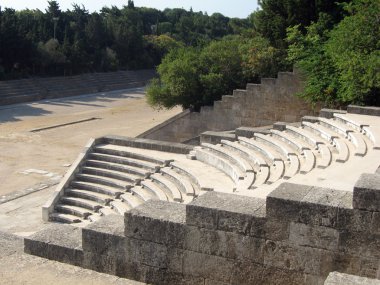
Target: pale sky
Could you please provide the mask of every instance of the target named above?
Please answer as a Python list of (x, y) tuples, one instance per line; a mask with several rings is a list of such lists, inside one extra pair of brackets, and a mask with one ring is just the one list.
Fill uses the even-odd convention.
[[(189, 10), (191, 6), (194, 11), (201, 11), (206, 12), (210, 15), (215, 12), (218, 12), (229, 17), (234, 17), (245, 18), (255, 10), (258, 8), (257, 0), (179, 0), (134, 0), (135, 6), (140, 7), (144, 6), (147, 7), (156, 8), (160, 10), (167, 8), (182, 8)], [(128, 2), (127, 0), (112, 0), (108, 1), (94, 0), (58, 0), (57, 2), (60, 4), (61, 10), (71, 9), (73, 3), (82, 4), (91, 12), (98, 11), (105, 6), (116, 6), (120, 8)], [(19, 10), (27, 8), (32, 9), (39, 9), (44, 11), (47, 6), (47, 0), (32, 0), (28, 1), (22, 0), (1, 0), (0, 5), (2, 7), (14, 8), (14, 9)]]

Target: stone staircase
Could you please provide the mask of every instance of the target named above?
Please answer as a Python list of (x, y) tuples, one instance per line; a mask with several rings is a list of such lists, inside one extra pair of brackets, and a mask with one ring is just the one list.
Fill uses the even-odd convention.
[(104, 73), (95, 73), (72, 76), (59, 77), (37, 78), (26, 79), (18, 80), (0, 81), (0, 105), (6, 105), (48, 99), (58, 98), (108, 91), (144, 86), (151, 79), (155, 76), (154, 70), (140, 70), (138, 71), (123, 71)]
[(208, 191), (226, 192), (263, 198), (285, 180), (290, 182), (311, 185), (326, 186), (341, 190), (352, 191), (352, 186), (363, 171), (374, 173), (379, 165), (380, 143), (380, 116), (357, 114), (360, 109), (351, 107), (348, 112), (329, 110), (322, 110), (320, 117), (304, 117), (300, 123), (290, 124), (280, 122), (266, 128), (246, 128), (238, 129), (233, 132), (202, 135), (201, 146), (194, 146), (142, 139), (107, 137), (94, 140), (89, 144), (58, 187), (52, 200), (43, 207), (44, 219), (64, 223), (74, 223), (80, 226), (84, 226), (109, 214), (121, 214), (151, 199), (180, 203), (188, 203), (198, 196)]

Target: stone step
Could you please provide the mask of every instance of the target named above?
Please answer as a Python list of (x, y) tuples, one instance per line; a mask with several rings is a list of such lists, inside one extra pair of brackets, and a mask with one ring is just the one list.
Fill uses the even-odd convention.
[(183, 194), (189, 196), (195, 196), (195, 191), (192, 184), (189, 179), (189, 178), (185, 176), (180, 174), (172, 169), (173, 168), (166, 167), (165, 168), (161, 168), (160, 172), (166, 176), (174, 182), (180, 189)]
[(300, 173), (305, 174), (309, 172), (315, 167), (316, 163), (316, 159), (314, 153), (310, 150), (310, 146), (306, 144), (307, 143), (301, 140), (296, 137), (290, 135), (284, 131), (272, 130), (271, 129), (272, 136), (276, 139), (278, 139), (284, 142), (297, 151), (302, 157), (302, 160), (299, 155), (300, 167)]
[(163, 175), (159, 173), (156, 173), (151, 176), (152, 181), (155, 182), (164, 188), (169, 195), (166, 195), (173, 199), (173, 201), (180, 202), (182, 202), (183, 201), (182, 196), (182, 194), (178, 186), (173, 182), (169, 179), (167, 178)]
[(282, 158), (276, 150), (264, 144), (259, 142), (254, 139), (250, 139), (243, 137), (238, 137), (240, 143), (246, 146), (246, 147), (250, 148), (259, 152), (263, 155), (269, 160), (271, 164), (269, 166), (269, 176), (267, 180), (268, 183), (272, 183), (278, 180), (282, 177), (283, 177), (285, 170), (285, 166), (284, 162)]
[(86, 165), (90, 167), (94, 167), (99, 168), (112, 170), (124, 173), (126, 173), (138, 176), (142, 178), (148, 178), (151, 172), (148, 171), (144, 169), (125, 165), (122, 165), (115, 163), (103, 161), (91, 160), (86, 160)]
[(60, 202), (66, 205), (70, 205), (79, 207), (87, 209), (91, 211), (96, 212), (101, 208), (104, 206), (96, 202), (90, 200), (73, 197), (63, 196), (62, 198), (61, 196)]
[(284, 142), (278, 139), (276, 139), (271, 135), (266, 135), (259, 133), (254, 133), (254, 138), (255, 136), (256, 140), (274, 148), (281, 154), (285, 157), (284, 163), (285, 165), (284, 179), (288, 179), (292, 177), (298, 173), (300, 169), (300, 162), (297, 153), (288, 145)]
[[(151, 180), (145, 180), (141, 182), (141, 184), (142, 188), (146, 189), (152, 192), (153, 195), (157, 196), (159, 200), (166, 201), (173, 201), (173, 197), (172, 196), (167, 194), (165, 190)], [(153, 174), (151, 177), (152, 178)]]
[(81, 171), (83, 174), (87, 174), (95, 176), (107, 177), (108, 178), (115, 179), (115, 181), (119, 180), (125, 182), (129, 184), (139, 184), (141, 180), (141, 177), (132, 174), (128, 174), (121, 172), (113, 170), (104, 169), (93, 167), (86, 166), (82, 167)]
[(331, 164), (332, 160), (332, 155), (331, 151), (327, 145), (323, 142), (321, 138), (306, 130), (301, 128), (297, 128), (292, 126), (286, 126), (286, 131), (284, 131), (288, 133), (292, 136), (295, 137), (300, 138), (306, 142), (315, 149), (317, 150), (320, 155), (318, 158), (316, 163), (317, 167), (321, 168), (325, 168), (329, 166)]
[(236, 165), (244, 172), (254, 172), (254, 170), (249, 162), (244, 158), (240, 156), (234, 151), (228, 148), (223, 147), (223, 145), (217, 144), (219, 145), (215, 145), (207, 143), (202, 143), (201, 146), (213, 152), (217, 155), (221, 156), (230, 161)]
[(81, 174), (81, 176), (77, 178), (81, 180), (76, 180), (71, 182), (70, 186), (77, 189), (81, 189), (91, 191), (108, 195), (112, 197), (118, 197), (125, 192), (127, 188), (122, 189), (122, 187), (118, 187), (118, 188), (112, 186), (107, 182), (108, 185), (102, 184), (99, 181), (102, 179), (95, 179), (98, 177), (91, 177), (88, 175)]
[(68, 214), (60, 213), (52, 213), (50, 216), (50, 220), (56, 222), (63, 223), (67, 223), (71, 224), (72, 223), (80, 223), (82, 220), (76, 216)]
[(121, 215), (124, 215), (125, 211), (126, 212), (133, 208), (132, 207), (126, 203), (123, 203), (125, 202), (119, 200), (115, 200), (110, 203), (111, 208), (115, 211)]
[(332, 131), (328, 129), (328, 128), (316, 123), (305, 122), (301, 122), (305, 127), (306, 128), (317, 133), (322, 137), (331, 142), (335, 147), (338, 152), (337, 157), (336, 155), (335, 161), (340, 162), (345, 162), (348, 160), (349, 156), (349, 149), (347, 145), (341, 137)]
[(118, 213), (113, 210), (113, 209), (106, 207), (104, 207), (100, 209), (99, 212), (99, 213), (101, 216), (105, 216), (113, 214), (117, 214)]
[(247, 173), (243, 180), (241, 180), (237, 183), (236, 188), (236, 190), (237, 192), (246, 190), (253, 189), (254, 187), (254, 183), (256, 179), (256, 175), (254, 172), (250, 172), (248, 173)]
[(79, 217), (85, 219), (90, 215), (92, 214), (92, 212), (85, 208), (80, 207), (71, 205), (61, 204), (57, 204), (55, 207), (56, 212), (67, 214), (68, 214)]
[(190, 170), (186, 169), (187, 168), (181, 165), (181, 164), (176, 162), (172, 162), (170, 166), (172, 167), (174, 172), (178, 173), (180, 175), (187, 177), (191, 182), (194, 192), (194, 196), (198, 196), (201, 190), (201, 185), (197, 177), (197, 176), (190, 172)]
[(363, 128), (363, 127), (367, 127), (370, 125), (366, 124), (363, 124), (355, 120), (344, 114), (342, 114), (334, 113), (334, 116), (335, 120), (346, 125), (355, 130), (358, 132), (361, 132)]
[(224, 140), (220, 141), (225, 145), (223, 146), (233, 149), (242, 156), (248, 157), (250, 163), (255, 171), (255, 177), (254, 186), (258, 186), (266, 183), (269, 177), (269, 169), (270, 169), (268, 164), (261, 153), (242, 144), (237, 141), (233, 142)]
[(126, 158), (130, 158), (143, 161), (162, 166), (167, 166), (173, 160), (161, 159), (142, 154), (129, 151), (120, 149), (120, 146), (112, 145), (108, 144), (110, 145), (104, 145), (95, 147), (94, 151), (98, 153), (100, 153), (118, 156)]
[(80, 189), (74, 189), (68, 188), (70, 189), (66, 189), (65, 193), (70, 197), (75, 197), (87, 200), (95, 201), (96, 202), (103, 205), (108, 205), (113, 199), (108, 195), (103, 194), (91, 191)]
[(197, 160), (198, 160), (214, 167), (220, 170), (226, 174), (236, 183), (240, 180), (244, 179), (244, 177), (245, 173), (239, 168), (235, 165), (226, 159), (208, 150), (204, 149), (200, 147), (195, 147), (194, 150), (195, 151)]
[(144, 200), (140, 197), (138, 195), (134, 195), (131, 193), (126, 193), (122, 195), (121, 194), (120, 198), (124, 203), (128, 204), (130, 208), (134, 208), (138, 206), (144, 202)]
[(99, 213), (95, 213), (95, 214), (89, 216), (88, 219), (89, 220), (92, 222), (95, 222), (101, 219), (101, 215)]
[(140, 186), (134, 186), (134, 187), (130, 189), (131, 193), (139, 198), (144, 201), (147, 201), (152, 199), (155, 200), (159, 200), (159, 197), (152, 192), (151, 190), (144, 188)]
[(157, 172), (160, 168), (160, 166), (147, 162), (130, 158), (126, 158), (118, 156), (105, 154), (101, 153), (94, 153), (94, 152), (89, 154), (89, 159), (94, 160), (109, 162), (122, 165), (127, 165), (147, 170), (151, 172)]

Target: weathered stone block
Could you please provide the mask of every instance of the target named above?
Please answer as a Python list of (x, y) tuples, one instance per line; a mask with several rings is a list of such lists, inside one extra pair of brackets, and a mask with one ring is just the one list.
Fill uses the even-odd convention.
[(182, 204), (151, 200), (138, 207), (135, 208), (130, 211), (125, 213), (125, 236), (132, 238), (155, 242), (173, 247), (183, 248), (182, 244), (184, 239), (184, 225), (186, 217), (186, 206)]
[(233, 267), (233, 261), (229, 259), (224, 258), (190, 251), (184, 251), (183, 264), (183, 271), (184, 275), (187, 275), (197, 277), (207, 278), (224, 282), (228, 282), (230, 279)]
[(289, 242), (295, 246), (306, 246), (314, 248), (324, 249), (332, 251), (338, 251), (339, 232), (337, 230), (330, 228), (318, 226), (311, 226), (300, 223), (291, 222), (290, 227)]
[(264, 207), (265, 201), (262, 199), (254, 198), (215, 192), (209, 192), (199, 197), (186, 206), (186, 221), (187, 225), (197, 226), (197, 227), (217, 230), (217, 229), (229, 232), (234, 232), (242, 234), (249, 234), (251, 229), (252, 221), (257, 218), (262, 218), (262, 212), (259, 210)]
[(349, 105), (347, 108), (347, 112), (350, 113), (366, 115), (376, 116), (380, 116), (380, 108), (378, 107), (359, 106), (355, 105)]
[(354, 187), (353, 202), (353, 207), (356, 209), (361, 209), (371, 211), (375, 211), (380, 212), (380, 174), (371, 174), (363, 173), (360, 177)]
[(83, 252), (81, 246), (81, 229), (79, 228), (68, 225), (57, 224), (53, 224), (41, 231), (36, 233), (33, 235), (24, 239), (24, 250), (26, 253), (69, 264), (81, 266), (83, 262)]
[(211, 230), (189, 226), (186, 233), (185, 249), (210, 255), (214, 255), (231, 259), (247, 259), (256, 262), (263, 262), (263, 248), (266, 240), (229, 232)]
[(331, 272), (328, 277), (325, 281), (324, 285), (380, 285), (380, 280), (371, 279), (363, 277), (337, 272)]

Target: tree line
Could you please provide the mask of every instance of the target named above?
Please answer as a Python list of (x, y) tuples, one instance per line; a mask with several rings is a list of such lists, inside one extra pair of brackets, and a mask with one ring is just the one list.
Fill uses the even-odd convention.
[(179, 47), (170, 51), (163, 59), (157, 70), (160, 77), (152, 82), (148, 89), (148, 103), (159, 108), (170, 108), (177, 105), (198, 110), (204, 105), (211, 105), (223, 95), (232, 93), (233, 89), (244, 88), (247, 82), (259, 83), (261, 77), (275, 77), (279, 71), (290, 71), (295, 67), (304, 75), (306, 83), (304, 91), (298, 95), (313, 103), (318, 103), (324, 106), (339, 108), (351, 104), (359, 104), (380, 105), (380, 0), (340, 0), (336, 1), (324, 0), (311, 1), (307, 0), (259, 0), (260, 9), (249, 16), (249, 25), (238, 33), (231, 34), (207, 44), (191, 48)]
[(159, 64), (163, 56), (171, 49), (190, 46), (195, 47), (205, 46), (210, 42), (228, 35), (239, 34), (250, 27), (250, 20), (229, 18), (217, 13), (210, 15), (206, 13), (189, 11), (182, 9), (166, 9), (162, 11), (153, 8), (135, 7), (133, 1), (129, 0), (127, 4), (120, 9), (114, 6), (102, 8), (99, 12), (90, 13), (84, 6), (73, 4), (72, 8), (62, 12), (57, 1), (48, 1), (46, 11), (28, 9), (19, 11), (9, 8), (0, 7), (0, 79), (8, 79), (39, 75), (45, 76), (54, 75), (68, 75), (88, 72), (111, 71), (122, 69), (131, 69), (152, 68)]

